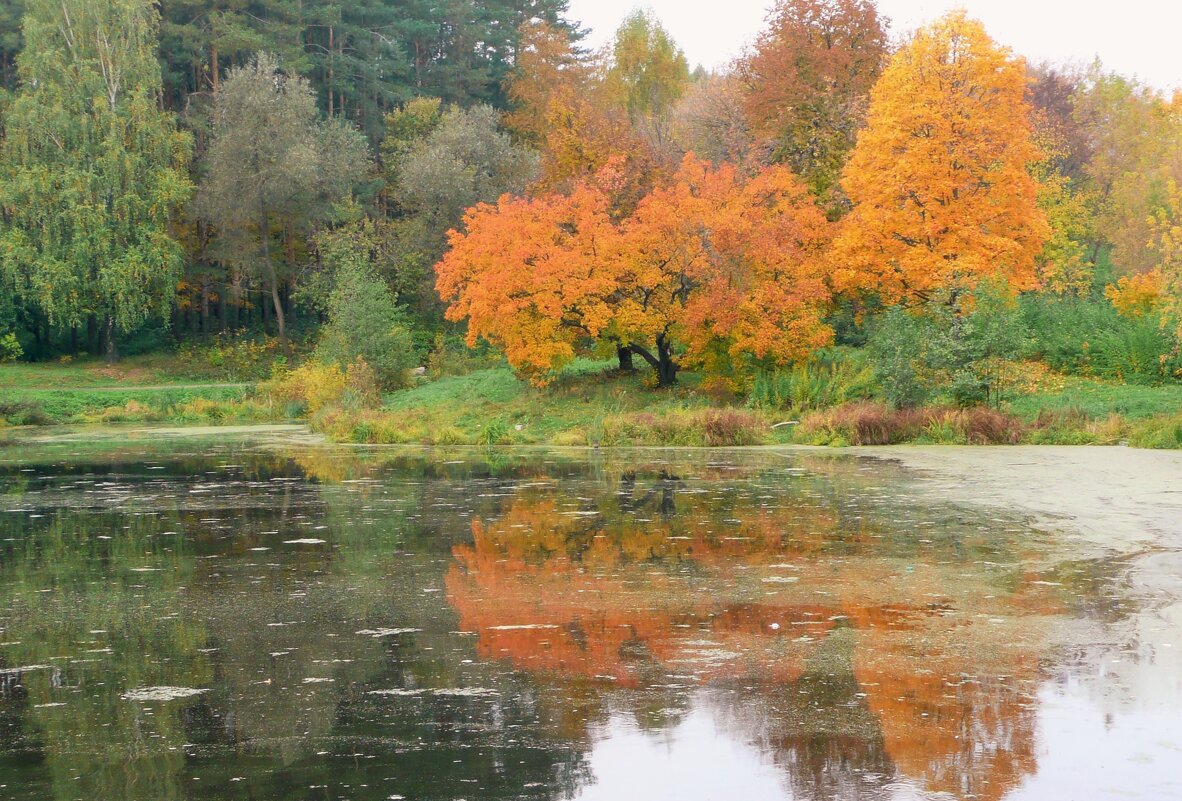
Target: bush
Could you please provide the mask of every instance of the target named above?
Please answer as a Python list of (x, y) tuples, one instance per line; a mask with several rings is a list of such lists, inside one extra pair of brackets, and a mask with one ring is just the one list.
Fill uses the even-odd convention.
[(1159, 449), (1182, 449), (1182, 415), (1174, 414), (1155, 418), (1138, 423), (1133, 426), (1129, 434), (1129, 444), (1137, 447)]
[(9, 425), (20, 426), (29, 425), (33, 426), (50, 425), (55, 422), (36, 402), (21, 400), (14, 400), (12, 401), (0, 401), (0, 419)]
[(883, 397), (895, 407), (911, 407), (940, 398), (966, 408), (984, 404), (998, 405), (1010, 389), (1005, 379), (1010, 372), (1005, 365), (1022, 354), (1027, 332), (1020, 310), (1004, 287), (982, 286), (971, 296), (963, 294), (943, 301), (935, 300), (918, 310), (888, 309), (872, 328), (868, 346), (875, 376)]
[(291, 416), (299, 416), (304, 413), (312, 415), (330, 405), (340, 405), (348, 386), (346, 373), (336, 364), (328, 364), (312, 361), (293, 370), (277, 369), (272, 378), (258, 385), (257, 393), (273, 404), (282, 404), (289, 412), (296, 411)]
[(692, 411), (671, 411), (659, 415), (648, 413), (606, 416), (602, 421), (599, 444), (610, 446), (649, 445), (696, 447), (744, 446), (764, 443), (769, 439), (768, 427), (762, 419), (748, 412), (732, 409), (701, 409)]
[(1146, 384), (1158, 383), (1176, 376), (1182, 364), (1174, 338), (1163, 328), (1158, 315), (1123, 316), (1106, 301), (1054, 297), (1040, 294), (1022, 298), (1021, 305), (1025, 321), (1033, 335), (1028, 343), (1027, 354), (1032, 358), (1040, 359), (1061, 372)]
[(1117, 326), (1097, 331), (1091, 345), (1091, 365), (1096, 375), (1128, 383), (1153, 384), (1172, 378), (1179, 365), (1177, 349), (1172, 337), (1163, 328), (1158, 317), (1127, 318), (1122, 316)]
[(24, 352), (15, 334), (11, 331), (0, 335), (0, 363), (4, 363), (16, 361), (22, 357)]
[(504, 363), (504, 359), (482, 342), (477, 348), (468, 348), (463, 338), (459, 336), (441, 334), (436, 336), (426, 361), (426, 370), (429, 375), (435, 378), (466, 375)]
[(194, 342), (182, 344), (177, 351), (176, 372), (190, 376), (222, 380), (246, 381), (257, 380), (267, 377), (271, 372), (277, 359), (282, 358), (279, 340), (271, 337), (247, 337), (219, 333), (206, 343)]

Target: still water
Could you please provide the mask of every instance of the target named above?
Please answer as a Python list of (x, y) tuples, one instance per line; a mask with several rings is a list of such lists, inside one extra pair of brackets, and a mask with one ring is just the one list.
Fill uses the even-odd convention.
[(1182, 557), (1165, 546), (1142, 553), (1112, 553), (1016, 517), (926, 497), (914, 475), (888, 463), (832, 454), (764, 451), (486, 454), (344, 449), (244, 440), (41, 445), (0, 449), (0, 799), (556, 799), (611, 800), (1182, 798)]

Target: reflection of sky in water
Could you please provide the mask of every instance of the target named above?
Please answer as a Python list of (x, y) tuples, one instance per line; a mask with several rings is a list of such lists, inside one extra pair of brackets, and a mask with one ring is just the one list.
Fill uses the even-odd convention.
[(1182, 556), (1172, 542), (1146, 554), (1081, 553), (1075, 540), (1032, 531), (1020, 521), (924, 499), (898, 467), (826, 455), (722, 454), (485, 457), (468, 451), (444, 463), (407, 452), (304, 448), (261, 450), (230, 443), (202, 452), (51, 453), (34, 467), (0, 468), (0, 799), (124, 798), (137, 800), (287, 798), (657, 801), (661, 799), (962, 799), (1182, 798)]
[(641, 731), (624, 716), (614, 716), (597, 731), (588, 760), (595, 783), (581, 789), (575, 797), (581, 801), (612, 801), (623, 798), (642, 798), (651, 801), (678, 801), (689, 798), (712, 799), (745, 799), (749, 801), (768, 801), (785, 798), (783, 774), (754, 744), (739, 741), (720, 729), (708, 709), (697, 707), (671, 729), (657, 734)]

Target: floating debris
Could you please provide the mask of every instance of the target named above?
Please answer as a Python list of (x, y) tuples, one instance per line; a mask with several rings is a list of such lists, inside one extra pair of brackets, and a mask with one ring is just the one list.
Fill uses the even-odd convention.
[(410, 633), (421, 632), (420, 628), (381, 628), (377, 629), (365, 629), (354, 632), (359, 635), (367, 635), (376, 638)]
[(136, 701), (166, 701), (191, 697), (208, 692), (208, 688), (190, 688), (166, 686), (156, 686), (140, 688), (128, 691), (122, 695), (123, 700)]

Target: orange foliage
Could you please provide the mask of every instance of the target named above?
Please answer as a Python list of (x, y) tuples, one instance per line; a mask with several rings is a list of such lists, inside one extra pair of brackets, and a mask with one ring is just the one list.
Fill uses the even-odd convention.
[(510, 363), (537, 383), (545, 383), (547, 373), (573, 360), (579, 340), (598, 336), (612, 316), (607, 300), (616, 287), (611, 273), (603, 268), (603, 255), (613, 247), (617, 232), (608, 215), (609, 195), (598, 185), (581, 182), (569, 196), (555, 194), (533, 199), (502, 197), (495, 206), (480, 204), (465, 214), (464, 231), (449, 233), (451, 248), (436, 268), (438, 292), (449, 303), (448, 320), (468, 319), (467, 340), (471, 347), (481, 336), (504, 351)]
[(973, 289), (981, 279), (1003, 279), (1019, 290), (1036, 286), (1035, 261), (1048, 235), (1047, 222), (1037, 203), (1037, 186), (1028, 169), (1040, 156), (1032, 140), (1025, 65), (991, 40), (981, 25), (956, 11), (918, 33), (891, 60), (871, 94), (869, 117), (841, 182), (855, 207), (846, 220), (836, 246), (835, 279), (841, 289), (864, 289), (880, 293), (888, 302), (927, 300), (940, 289)]
[(661, 383), (670, 383), (675, 374), (674, 345), (684, 347), (690, 361), (703, 364), (708, 350), (721, 348), (733, 363), (748, 358), (780, 364), (801, 359), (830, 340), (833, 332), (821, 321), (829, 299), (819, 252), (826, 242), (828, 223), (787, 167), (773, 167), (747, 180), (729, 165), (715, 168), (688, 155), (670, 186), (645, 196), (632, 216), (617, 224), (611, 218), (614, 171), (604, 171), (594, 182), (580, 182), (569, 196), (549, 195), (531, 200), (504, 198), (495, 206), (479, 206), (465, 217), (465, 233), (452, 232), (451, 249), (437, 267), (439, 293), (449, 302), (448, 319), (469, 319), (469, 343), (482, 336), (504, 350), (511, 364), (539, 384), (573, 358), (581, 340), (603, 338), (633, 350), (656, 368)]
[(849, 518), (838, 495), (829, 499), (811, 489), (774, 505), (740, 492), (720, 506), (716, 494), (678, 491), (676, 482), (661, 478), (650, 489), (631, 475), (573, 507), (540, 483), (520, 489), (501, 517), (488, 522), (473, 520), (473, 544), (457, 546), (444, 583), (463, 628), (478, 634), (477, 653), (522, 669), (575, 679), (597, 679), (625, 686), (645, 686), (670, 675), (701, 684), (742, 680), (765, 696), (801, 680), (824, 642), (842, 627), (855, 633), (850, 667), (881, 734), (883, 748), (903, 775), (931, 791), (998, 800), (1035, 767), (1035, 709), (1030, 700), (1039, 679), (1039, 658), (1059, 609), (1036, 574), (1021, 574), (1012, 588), (1002, 591), (989, 570), (965, 570), (962, 556), (950, 558), (936, 549), (905, 556), (892, 550), (890, 531), (861, 516)]
[(721, 345), (734, 364), (747, 357), (777, 364), (799, 361), (831, 340), (832, 331), (821, 321), (829, 299), (820, 253), (827, 240), (827, 222), (802, 185), (786, 167), (772, 167), (745, 181), (730, 164), (715, 168), (688, 155), (671, 186), (647, 196), (625, 227), (620, 268), (621, 298), (613, 330), (623, 342), (646, 342), (674, 338), (685, 344), (687, 361), (709, 367), (707, 356), (714, 345)]

